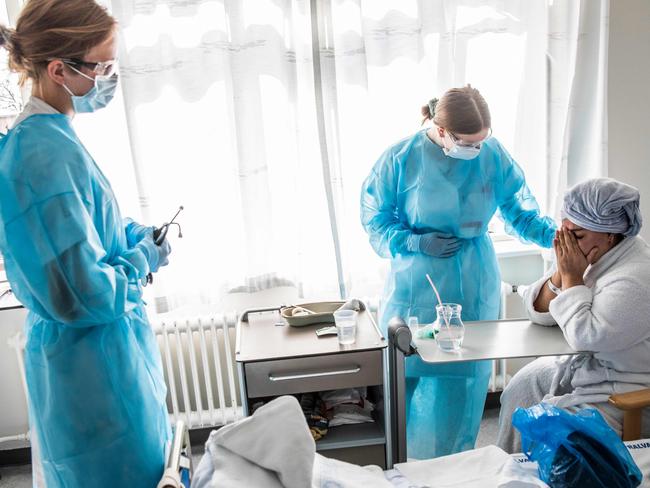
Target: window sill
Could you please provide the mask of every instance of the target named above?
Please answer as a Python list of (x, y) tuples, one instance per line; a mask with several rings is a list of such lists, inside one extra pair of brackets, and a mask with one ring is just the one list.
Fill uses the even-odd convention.
[(542, 254), (542, 249), (534, 244), (525, 244), (517, 239), (501, 235), (497, 235), (492, 237), (495, 252), (498, 258), (503, 258), (540, 255)]

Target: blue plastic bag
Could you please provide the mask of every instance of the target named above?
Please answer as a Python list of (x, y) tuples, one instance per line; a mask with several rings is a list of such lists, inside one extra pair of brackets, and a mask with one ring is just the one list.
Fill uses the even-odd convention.
[(635, 488), (642, 482), (642, 475), (627, 449), (615, 431), (611, 429), (596, 409), (586, 409), (574, 414), (543, 402), (527, 409), (518, 408), (514, 413), (512, 423), (521, 433), (523, 450), (529, 459), (538, 463), (539, 477), (552, 488), (586, 487), (601, 488)]

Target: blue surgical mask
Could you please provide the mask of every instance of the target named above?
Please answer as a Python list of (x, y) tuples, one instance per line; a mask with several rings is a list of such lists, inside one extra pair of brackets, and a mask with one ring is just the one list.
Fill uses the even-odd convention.
[(491, 129), (490, 132), (484, 140), (478, 143), (470, 145), (463, 145), (459, 144), (458, 139), (451, 132), (447, 131), (447, 133), (452, 143), (451, 149), (446, 149), (443, 145), (443, 151), (445, 155), (456, 159), (467, 160), (475, 159), (479, 154), (483, 143), (491, 134)]
[(118, 82), (118, 76), (116, 72), (111, 77), (97, 77), (93, 78), (85, 74), (71, 66), (68, 66), (73, 70), (82, 76), (92, 81), (94, 85), (86, 94), (79, 96), (75, 95), (64, 83), (63, 86), (70, 96), (73, 106), (75, 113), (90, 113), (105, 107), (113, 98)]

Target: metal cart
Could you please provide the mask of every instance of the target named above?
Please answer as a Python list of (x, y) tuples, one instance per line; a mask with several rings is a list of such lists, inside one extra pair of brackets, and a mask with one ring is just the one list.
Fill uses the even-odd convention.
[(375, 464), (385, 467), (392, 466), (390, 430), (390, 416), (388, 396), (387, 341), (377, 326), (370, 312), (365, 307), (358, 317), (356, 343), (343, 346), (339, 344), (336, 335), (318, 337), (315, 332), (322, 324), (294, 327), (288, 325), (282, 320), (277, 308), (248, 311), (242, 315), (237, 326), (236, 360), (238, 365), (242, 403), (244, 415), (250, 415), (254, 403), (263, 402), (280, 395), (289, 395), (357, 387), (366, 387), (369, 398), (375, 405), (374, 422), (330, 428), (326, 436), (316, 442), (317, 449), (321, 454), (357, 464)]
[(581, 352), (573, 350), (566, 341), (561, 329), (556, 326), (550, 327), (534, 324), (528, 320), (506, 320), (466, 322), (463, 346), (459, 352), (443, 352), (432, 339), (413, 339), (411, 331), (402, 319), (396, 318), (389, 323), (388, 338), (389, 342), (388, 351), (390, 376), (389, 385), (391, 421), (392, 457), (394, 463), (407, 462), (405, 357), (418, 353), (424, 362), (435, 364), (458, 362), (577, 354)]

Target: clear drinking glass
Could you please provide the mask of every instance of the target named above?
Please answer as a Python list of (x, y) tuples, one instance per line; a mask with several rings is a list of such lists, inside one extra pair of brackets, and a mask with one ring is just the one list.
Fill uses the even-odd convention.
[(407, 324), (411, 331), (412, 339), (434, 339), (432, 324), (423, 324), (419, 323), (418, 317), (410, 316), (408, 320)]
[(353, 310), (338, 310), (333, 313), (337, 330), (339, 344), (346, 345), (355, 343), (356, 337), (357, 312)]
[(436, 306), (437, 317), (434, 323), (435, 339), (439, 347), (445, 351), (455, 351), (461, 348), (464, 337), (465, 328), (461, 318), (462, 305), (453, 303), (444, 303)]

